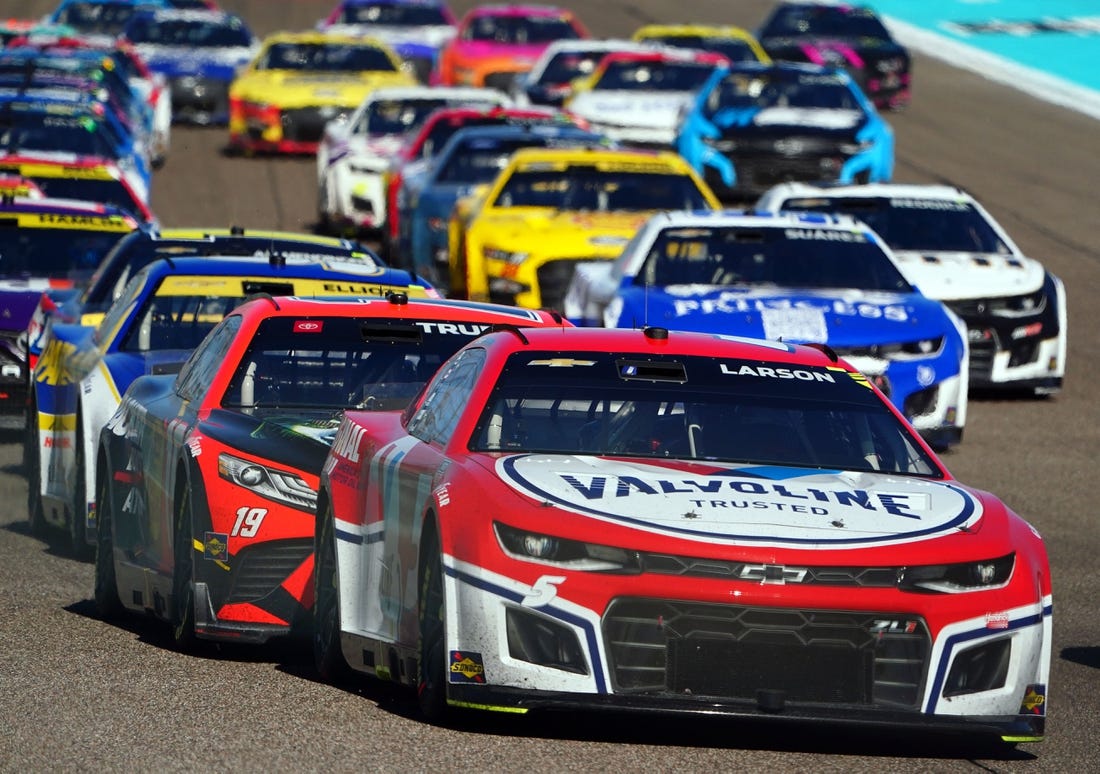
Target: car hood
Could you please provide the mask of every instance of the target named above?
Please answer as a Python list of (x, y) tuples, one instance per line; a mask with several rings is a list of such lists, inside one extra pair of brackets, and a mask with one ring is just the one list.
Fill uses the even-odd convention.
[(409, 44), (439, 48), (455, 37), (456, 27), (449, 25), (399, 26), (371, 24), (335, 24), (325, 28), (326, 32), (342, 35), (349, 35), (373, 38), (393, 46)]
[(895, 251), (899, 266), (908, 279), (928, 297), (943, 300), (1001, 297), (1019, 295), (1035, 292), (1042, 287), (1046, 272), (1042, 265), (1035, 260), (1019, 256), (983, 253), (920, 251)]
[(529, 70), (549, 44), (525, 45), (515, 45), (481, 41), (461, 41), (455, 40), (453, 44), (453, 53), (460, 59), (477, 62), (492, 60), (498, 62), (510, 62), (516, 69)]
[(411, 76), (400, 72), (365, 72), (354, 74), (326, 72), (300, 73), (284, 71), (252, 73), (238, 78), (232, 85), (233, 94), (243, 100), (289, 106), (329, 105), (355, 107), (375, 89), (385, 86), (413, 85)]
[(161, 72), (170, 77), (196, 75), (231, 80), (237, 69), (246, 64), (252, 57), (254, 50), (246, 47), (209, 48), (199, 50), (182, 46), (142, 45), (137, 48), (151, 69)]
[(333, 161), (345, 154), (355, 161), (359, 159), (384, 162), (388, 165), (401, 147), (404, 139), (403, 135), (356, 135), (346, 138), (346, 153), (339, 156), (334, 156)]
[(816, 135), (846, 137), (854, 135), (866, 122), (866, 117), (861, 111), (814, 108), (784, 107), (727, 108), (719, 110), (710, 120), (722, 134), (740, 137), (757, 135), (764, 136)]
[(782, 37), (768, 38), (761, 41), (771, 57), (782, 60), (805, 61), (818, 64), (860, 69), (866, 66), (866, 60), (871, 57), (878, 59), (883, 57), (902, 53), (902, 47), (895, 43), (876, 38), (854, 36), (840, 37), (808, 37)]
[(602, 121), (622, 126), (634, 126), (672, 128), (676, 126), (682, 111), (689, 107), (694, 98), (693, 92), (652, 92), (600, 90), (583, 92), (575, 95), (569, 103), (569, 111), (591, 121)]
[(522, 454), (497, 458), (491, 470), (503, 484), (542, 507), (549, 505), (611, 524), (633, 528), (665, 537), (716, 543), (812, 549), (870, 548), (961, 534), (988, 516), (1004, 517), (1003, 508), (986, 508), (982, 498), (956, 483), (886, 474), (726, 463), (644, 460), (572, 455)]
[(560, 251), (563, 244), (574, 244), (590, 252), (617, 256), (625, 244), (652, 215), (652, 211), (626, 212), (558, 211), (541, 209), (522, 213), (481, 216), (476, 225), (486, 239), (495, 245), (516, 244), (524, 253), (541, 244), (553, 244), (554, 251)]
[(859, 347), (896, 342), (906, 342), (941, 336), (953, 328), (941, 304), (918, 294), (840, 290), (802, 290), (786, 288), (741, 288), (701, 285), (681, 285), (662, 288), (629, 287), (623, 291), (619, 320), (626, 324), (636, 320), (673, 329), (722, 333), (798, 343), (806, 342), (827, 343), (835, 347)]
[(328, 450), (332, 444), (344, 412), (328, 409), (274, 409), (258, 410), (250, 414), (223, 409), (213, 410), (201, 426), (202, 433), (213, 440), (246, 453), (308, 472), (319, 475)]

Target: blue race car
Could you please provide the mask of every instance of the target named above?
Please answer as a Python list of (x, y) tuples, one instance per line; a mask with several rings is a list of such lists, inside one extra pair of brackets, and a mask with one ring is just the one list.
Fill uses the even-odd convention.
[[(966, 416), (968, 381), (968, 348), (965, 324), (939, 302), (923, 296), (904, 278), (891, 251), (869, 227), (850, 217), (811, 213), (747, 214), (740, 211), (667, 213), (649, 219), (615, 262), (578, 265), (565, 302), (565, 313), (575, 324), (614, 327), (652, 326), (788, 342), (824, 344), (855, 367), (888, 396), (929, 443), (942, 449), (961, 440)], [(776, 378), (803, 378), (794, 372)]]
[(588, 145), (606, 145), (607, 141), (602, 136), (572, 125), (521, 125), (475, 126), (457, 131), (436, 156), (409, 164), (402, 173), (402, 184), (396, 195), (399, 229), (396, 254), (402, 262), (437, 285), (444, 286), (449, 275), (448, 260), (448, 236), (449, 222), (457, 200), (474, 192), (475, 187), (491, 183), (507, 164), (513, 152), (523, 147), (580, 147)]
[(100, 430), (115, 411), (129, 384), (142, 374), (173, 373), (222, 318), (246, 298), (257, 294), (319, 296), (387, 297), (391, 293), (425, 297), (435, 292), (405, 272), (357, 259), (274, 252), (266, 256), (159, 259), (137, 272), (97, 326), (48, 322), (47, 344), (35, 367), (29, 410), (31, 439), (28, 444), (28, 513), (32, 529), (41, 535), (47, 525), (65, 529), (71, 549), (78, 556), (87, 556), (94, 542), (95, 512), (95, 447)]
[(388, 44), (415, 74), (420, 81), (426, 84), (433, 69), (440, 49), (454, 37), (458, 26), (455, 16), (443, 0), (341, 0), (329, 15), (315, 26), (318, 30), (373, 38)]
[(173, 121), (204, 125), (218, 125), (228, 123), (228, 89), (238, 69), (249, 62), (258, 50), (258, 41), (240, 17), (223, 11), (170, 9), (166, 10), (143, 10), (129, 19), (122, 36), (134, 46), (153, 72), (160, 73), (166, 77), (171, 95)]
[(67, 25), (86, 35), (99, 35), (113, 38), (120, 34), (131, 17), (144, 7), (173, 7), (169, 0), (61, 0), (60, 5), (46, 18), (49, 23)]
[(728, 201), (754, 198), (773, 185), (789, 181), (820, 182), (887, 182), (892, 178), (894, 162), (894, 132), (847, 73), (839, 69), (815, 65), (782, 63), (740, 63), (718, 69), (701, 89), (692, 108), (681, 121), (676, 142), (677, 149), (705, 179), (719, 197)]

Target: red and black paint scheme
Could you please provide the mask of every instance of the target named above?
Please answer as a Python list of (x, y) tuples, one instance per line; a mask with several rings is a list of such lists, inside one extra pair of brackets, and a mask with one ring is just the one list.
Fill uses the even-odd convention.
[(347, 300), (268, 297), (244, 303), (212, 331), (176, 376), (145, 376), (135, 381), (99, 437), (96, 489), (98, 494), (96, 600), (100, 613), (147, 612), (172, 623), (175, 640), (183, 647), (194, 646), (196, 638), (262, 643), (272, 636), (304, 633), (313, 601), (313, 555), (316, 496), (321, 467), (345, 408), (397, 413), (412, 399), (440, 363), (465, 344), (494, 327), (568, 326), (552, 314), (494, 306), (409, 298), (400, 292), (385, 298)]

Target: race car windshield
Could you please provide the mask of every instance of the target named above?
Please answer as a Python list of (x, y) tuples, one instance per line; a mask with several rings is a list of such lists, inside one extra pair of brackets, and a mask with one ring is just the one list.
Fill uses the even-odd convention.
[(82, 283), (90, 277), (104, 256), (124, 234), (117, 232), (63, 228), (55, 229), (31, 228), (0, 228), (0, 277), (7, 279), (37, 277), (74, 279)]
[(702, 193), (692, 178), (682, 174), (606, 169), (600, 169), (593, 165), (577, 164), (562, 170), (536, 171), (518, 170), (510, 176), (493, 203), (498, 207), (539, 207), (577, 211), (619, 211), (636, 212), (660, 210), (705, 209), (708, 205)]
[[(455, 100), (437, 98), (373, 101), (363, 116), (353, 128), (352, 134), (389, 135), (403, 135), (421, 124), (432, 113), (436, 110), (452, 106)], [(497, 102), (487, 100), (480, 103), (475, 100), (461, 100), (461, 104), (472, 107), (492, 107)]]
[(46, 151), (65, 152), (87, 156), (97, 156), (118, 160), (123, 155), (113, 135), (106, 129), (105, 124), (90, 116), (72, 115), (68, 116), (43, 113), (23, 113), (9, 121), (7, 116), (0, 115), (0, 146), (9, 152), (28, 151)]
[(470, 450), (484, 452), (570, 454), (729, 462), (871, 472), (876, 471), (935, 478), (944, 475), (932, 457), (925, 452), (913, 434), (857, 372), (814, 366), (696, 356), (630, 355), (596, 352), (524, 352), (511, 355), (472, 434)]
[(732, 62), (751, 62), (758, 61), (757, 55), (746, 41), (731, 37), (706, 37), (695, 35), (667, 35), (663, 36), (646, 37), (646, 42), (680, 48), (700, 50), (721, 54)]
[(689, 285), (849, 289), (909, 293), (912, 287), (885, 252), (862, 232), (836, 229), (821, 229), (810, 224), (795, 228), (723, 227), (664, 229), (657, 236), (634, 283), (660, 287)]
[(357, 4), (347, 3), (342, 11), (337, 23), (342, 24), (415, 27), (424, 26), (440, 26), (450, 24), (441, 7), (423, 3), (393, 3)]
[(474, 20), (465, 30), (463, 36), (464, 40), (492, 42), (509, 45), (523, 45), (544, 44), (559, 40), (576, 39), (580, 37), (577, 31), (567, 19), (554, 17), (532, 17), (487, 15)]
[(869, 38), (879, 40), (890, 40), (891, 36), (882, 23), (873, 13), (865, 9), (819, 6), (811, 7), (803, 6), (780, 8), (761, 30), (759, 38), (787, 37)]
[(130, 19), (138, 9), (138, 4), (131, 2), (112, 3), (108, 2), (91, 2), (87, 3), (70, 3), (60, 10), (56, 20), (60, 24), (71, 26), (83, 34), (97, 34), (115, 37), (121, 33)]
[(373, 71), (393, 71), (397, 69), (385, 52), (373, 46), (368, 46), (279, 43), (269, 47), (257, 64), (257, 70), (292, 70), (346, 72)]
[(249, 410), (297, 408), (324, 409), (398, 410), (404, 408), (442, 363), (486, 327), (475, 323), (442, 323), (438, 321), (390, 321), (379, 318), (331, 317), (298, 318), (266, 318), (259, 326), (225, 393), (221, 404), (226, 408)]
[(560, 52), (552, 57), (540, 75), (537, 82), (541, 84), (566, 84), (576, 78), (590, 75), (599, 63), (607, 53), (606, 51), (594, 51), (590, 52)]
[(616, 61), (609, 64), (594, 86), (593, 90), (639, 91), (695, 91), (701, 87), (714, 70), (714, 65), (685, 62), (681, 63), (665, 62)]
[(253, 40), (245, 27), (239, 23), (219, 23), (204, 21), (168, 20), (141, 17), (135, 20), (126, 27), (126, 37), (133, 43), (202, 48), (249, 47)]
[(786, 73), (775, 71), (768, 74), (741, 72), (734, 71), (728, 75), (708, 94), (705, 105), (705, 113), (710, 117), (722, 109), (767, 108), (792, 108), (861, 111), (861, 106), (853, 93), (842, 81), (838, 75), (827, 73)]
[(105, 203), (125, 209), (140, 219), (144, 218), (140, 205), (135, 200), (131, 192), (121, 181), (114, 179), (98, 179), (78, 177), (31, 177), (47, 197), (66, 198)]
[(784, 209), (803, 211), (841, 212), (850, 214), (865, 222), (894, 250), (912, 250), (989, 253), (1008, 255), (1012, 252), (986, 219), (969, 202), (935, 199), (876, 197), (795, 198), (783, 204)]

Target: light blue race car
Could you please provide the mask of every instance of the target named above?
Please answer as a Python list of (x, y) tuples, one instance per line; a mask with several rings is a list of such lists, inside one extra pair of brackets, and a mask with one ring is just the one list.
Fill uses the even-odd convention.
[(925, 297), (902, 276), (889, 249), (871, 229), (851, 217), (787, 213), (771, 215), (726, 211), (665, 213), (649, 219), (615, 262), (579, 265), (565, 300), (565, 313), (575, 324), (614, 327), (648, 326), (826, 346), (853, 365), (893, 402), (933, 446), (944, 448), (961, 440), (966, 418), (968, 379), (968, 345), (964, 323), (939, 302)]
[(861, 183), (890, 181), (894, 164), (894, 132), (845, 70), (817, 65), (782, 63), (739, 63), (717, 70), (699, 92), (692, 108), (681, 120), (675, 146), (722, 200), (747, 200), (778, 183), (791, 181)]

